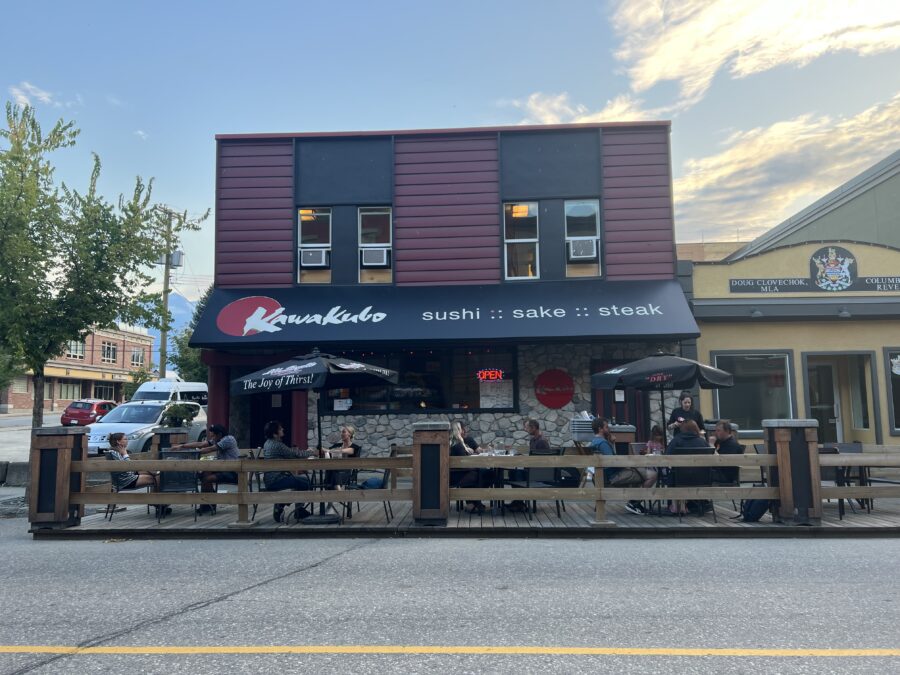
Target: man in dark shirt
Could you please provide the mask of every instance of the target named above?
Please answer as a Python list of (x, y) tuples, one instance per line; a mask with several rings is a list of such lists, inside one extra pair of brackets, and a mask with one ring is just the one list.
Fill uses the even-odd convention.
[[(715, 437), (715, 444), (718, 454), (722, 455), (729, 454), (743, 454), (744, 448), (736, 440), (730, 420), (723, 419), (718, 421), (714, 431)], [(713, 469), (713, 480), (717, 482), (728, 483), (737, 483), (739, 480), (739, 467), (718, 467)]]
[(549, 450), (550, 448), (549, 444), (540, 431), (540, 426), (538, 421), (534, 419), (528, 419), (525, 423), (525, 429), (529, 436), (529, 452), (533, 452), (535, 450)]

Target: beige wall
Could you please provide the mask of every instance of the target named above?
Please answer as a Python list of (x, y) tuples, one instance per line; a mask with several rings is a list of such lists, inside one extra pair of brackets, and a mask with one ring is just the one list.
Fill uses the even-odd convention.
[[(806, 296), (818, 298), (840, 296), (874, 295), (874, 289), (865, 289), (860, 291), (787, 293), (730, 293), (728, 279), (764, 278), (809, 278), (809, 259), (818, 249), (828, 246), (829, 242), (817, 242), (778, 249), (732, 263), (694, 264), (694, 298), (735, 298), (746, 299), (772, 297), (791, 297)], [(830, 242), (849, 250), (854, 255), (856, 272), (859, 277), (886, 276), (900, 276), (900, 251), (867, 244), (838, 242)], [(880, 297), (887, 296), (900, 296), (900, 291), (876, 294)]]
[[(869, 386), (872, 433), (853, 431), (851, 423), (849, 393), (845, 393), (842, 398), (845, 439), (874, 443), (875, 410), (871, 392), (877, 391), (882, 443), (892, 443), (889, 431), (890, 420), (887, 396), (889, 392), (885, 380), (885, 366), (882, 348), (900, 346), (900, 320), (882, 321), (842, 321), (815, 322), (808, 321), (755, 323), (745, 322), (729, 324), (723, 323), (700, 322), (701, 338), (697, 341), (700, 361), (712, 363), (711, 351), (756, 350), (791, 351), (793, 356), (793, 369), (791, 386), (798, 416), (805, 416), (806, 394), (803, 390), (804, 375), (801, 354), (805, 352), (836, 352), (843, 354), (874, 352), (875, 376), (875, 387)], [(713, 392), (703, 390), (700, 397), (701, 409), (706, 416), (713, 417)], [(846, 360), (835, 359), (839, 364), (839, 375), (843, 389), (850, 390)]]

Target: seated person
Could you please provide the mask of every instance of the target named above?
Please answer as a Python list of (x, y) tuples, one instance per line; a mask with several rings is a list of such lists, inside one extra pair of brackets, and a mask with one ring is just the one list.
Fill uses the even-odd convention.
[[(224, 426), (219, 424), (211, 424), (208, 428), (206, 440), (186, 443), (172, 446), (171, 450), (186, 449), (199, 449), (201, 454), (216, 452), (216, 460), (239, 460), (239, 454), (238, 444), (233, 436), (229, 434)], [(219, 472), (205, 471), (200, 473), (201, 487), (201, 492), (213, 492), (217, 483), (229, 483), (236, 484), (238, 480), (237, 472)], [(214, 510), (211, 505), (203, 504), (197, 510), (198, 514), (208, 513)]]
[[(704, 438), (701, 437), (699, 428), (696, 422), (689, 418), (680, 424), (680, 431), (670, 442), (666, 450), (666, 454), (671, 454), (674, 447), (683, 448), (694, 448), (708, 450), (709, 446)], [(669, 509), (671, 513), (688, 514), (687, 506), (684, 500), (676, 500), (670, 503)]]
[[(132, 490), (150, 486), (155, 491), (158, 487), (158, 479), (156, 474), (146, 471), (123, 471), (111, 474), (111, 481), (117, 491)], [(116, 461), (131, 461), (127, 447), (128, 442), (125, 433), (116, 432), (109, 435), (109, 441), (110, 447), (107, 453), (107, 458)], [(163, 509), (167, 514), (172, 512), (170, 507), (156, 505), (155, 510)]]
[[(485, 487), (492, 483), (485, 484), (485, 479), (482, 472), (477, 469), (452, 469), (450, 473), (450, 486), (460, 488)], [(466, 456), (477, 454), (476, 448), (468, 446), (464, 432), (464, 427), (459, 421), (455, 421), (451, 424), (450, 437), (450, 456)], [(481, 501), (470, 500), (466, 502), (470, 505), (469, 513), (481, 513), (485, 510), (485, 506)]]
[[(716, 425), (714, 433), (716, 450), (719, 455), (732, 454), (743, 454), (744, 449), (737, 441), (730, 420), (722, 419)], [(735, 484), (739, 483), (739, 477), (740, 467), (717, 467), (712, 470), (713, 478), (714, 482)]]
[[(603, 418), (593, 418), (592, 423), (592, 429), (595, 435), (590, 447), (593, 453), (609, 456), (615, 456), (616, 452), (612, 442), (612, 436), (607, 420)], [(604, 484), (609, 485), (619, 479), (626, 478), (635, 474), (631, 468), (620, 469), (615, 467), (605, 467), (603, 471)], [(642, 505), (637, 500), (631, 500), (626, 505), (626, 510), (633, 513), (639, 514), (646, 513)], [(593, 476), (594, 470), (591, 466), (588, 470), (588, 476)], [(655, 483), (655, 470), (653, 470), (653, 479)], [(627, 485), (627, 481), (621, 485)]]
[[(331, 445), (329, 449), (329, 453), (332, 458), (337, 457), (360, 457), (361, 446), (353, 442), (355, 436), (356, 428), (352, 425), (348, 424), (340, 427), (340, 432), (341, 442)], [(350, 481), (352, 471), (348, 470), (336, 471), (330, 470), (325, 472), (325, 484), (327, 489), (339, 489)]]
[[(266, 439), (263, 447), (264, 459), (304, 459), (315, 455), (315, 451), (294, 449), (288, 446), (283, 442), (284, 430), (280, 422), (272, 420), (265, 425), (264, 432)], [(304, 475), (297, 475), (288, 471), (266, 471), (263, 476), (266, 491), (279, 491), (283, 490), (302, 491), (311, 489), (308, 477)], [(303, 504), (297, 503), (291, 516), (298, 522), (302, 519), (308, 517), (310, 513)], [(277, 522), (281, 522), (284, 510), (287, 505), (276, 503), (273, 510), (273, 519)]]

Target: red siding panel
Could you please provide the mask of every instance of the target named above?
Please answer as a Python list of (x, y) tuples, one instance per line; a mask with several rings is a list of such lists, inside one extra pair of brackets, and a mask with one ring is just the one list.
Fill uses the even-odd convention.
[(293, 142), (290, 138), (272, 141), (217, 141), (216, 255), (215, 282), (218, 287), (289, 286), (294, 282), (294, 267)]
[(398, 285), (454, 284), (499, 282), (501, 269), (499, 177), (498, 145), (495, 135), (460, 137), (451, 136), (400, 138), (395, 139), (395, 189), (394, 218), (395, 280)]
[(650, 129), (624, 131), (604, 130), (602, 134), (603, 197), (602, 202), (604, 229), (604, 274), (610, 280), (662, 279), (673, 278), (675, 274), (675, 255), (669, 141), (668, 130)]

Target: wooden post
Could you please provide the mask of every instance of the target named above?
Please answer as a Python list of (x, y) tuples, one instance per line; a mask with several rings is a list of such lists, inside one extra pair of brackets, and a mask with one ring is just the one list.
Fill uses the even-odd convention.
[(603, 467), (597, 466), (593, 478), (593, 483), (595, 487), (600, 493), (600, 498), (595, 503), (595, 515), (594, 520), (589, 523), (593, 527), (616, 527), (615, 523), (608, 519), (606, 512), (606, 501), (603, 497)]
[(449, 422), (421, 422), (413, 424), (412, 473), (413, 515), (415, 522), (423, 524), (446, 525), (449, 515)]
[(238, 491), (241, 496), (241, 500), (238, 506), (238, 520), (235, 525), (243, 527), (250, 526), (249, 515), (249, 507), (246, 501), (246, 495), (249, 491), (248, 473), (242, 469), (238, 474)]
[(822, 516), (821, 489), (821, 475), (819, 463), (817, 435), (818, 421), (813, 419), (770, 419), (762, 421), (766, 439), (766, 446), (769, 454), (776, 454), (778, 464), (770, 470), (770, 485), (779, 487), (779, 501), (778, 514), (783, 521), (799, 525), (820, 525)]
[(62, 528), (78, 525), (83, 514), (83, 506), (70, 505), (70, 492), (83, 492), (85, 487), (85, 476), (82, 472), (70, 473), (71, 462), (86, 459), (85, 429), (81, 427), (49, 427), (32, 430), (30, 458), (29, 522), (43, 528)]

